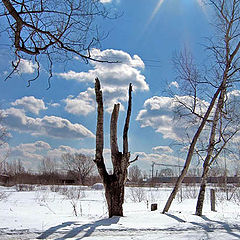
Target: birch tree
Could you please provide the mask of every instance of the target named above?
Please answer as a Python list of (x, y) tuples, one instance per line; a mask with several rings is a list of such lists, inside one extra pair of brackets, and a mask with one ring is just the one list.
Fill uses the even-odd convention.
[[(226, 103), (228, 91), (237, 87), (240, 75), (240, 64), (239, 60), (240, 58), (239, 53), (240, 43), (239, 39), (240, 33), (239, 25), (240, 9), (240, 0), (231, 0), (227, 1), (223, 0), (208, 0), (209, 4), (214, 8), (217, 18), (216, 25), (217, 35), (214, 39), (210, 39), (210, 43), (207, 48), (211, 53), (213, 58), (212, 70), (211, 68), (212, 74), (205, 76), (199, 83), (207, 84), (215, 90), (212, 95), (210, 102), (205, 113), (201, 116), (199, 116), (200, 124), (191, 141), (187, 155), (184, 167), (177, 181), (173, 190), (168, 199), (163, 211), (163, 213), (168, 211), (175, 196), (188, 170), (194, 153), (197, 142), (204, 128), (209, 121), (210, 125), (210, 130), (209, 139), (206, 156), (204, 160), (203, 169), (202, 180), (196, 211), (196, 215), (202, 215), (202, 209), (205, 191), (207, 175), (211, 163), (217, 158), (221, 151), (213, 155), (215, 144), (216, 146), (217, 126), (221, 120), (223, 115), (227, 115), (227, 112), (224, 112), (224, 107)], [(188, 65), (183, 66), (183, 71), (186, 77), (189, 70)], [(232, 138), (228, 138), (228, 140), (223, 141), (223, 146)]]
[[(223, 137), (223, 141), (224, 143), (215, 156), (213, 156), (214, 148), (219, 138), (217, 140), (217, 125), (220, 125), (220, 128), (222, 128), (222, 121), (224, 116), (229, 118), (228, 113), (229, 115), (228, 109), (224, 109), (224, 105), (226, 104), (227, 100), (227, 92), (231, 85), (235, 84), (239, 81), (240, 73), (239, 75), (240, 69), (239, 53), (240, 43), (239, 39), (240, 33), (240, 26), (239, 28), (240, 20), (240, 1), (236, 0), (227, 1), (221, 0), (211, 0), (210, 3), (215, 9), (217, 14), (218, 20), (217, 28), (222, 36), (214, 45), (210, 46), (210, 49), (214, 54), (216, 58), (218, 67), (216, 70), (219, 76), (221, 76), (222, 80), (225, 84), (225, 88), (221, 90), (216, 106), (213, 117), (206, 158), (204, 159), (202, 178), (196, 209), (196, 215), (202, 216), (202, 212), (206, 186), (209, 169), (211, 165), (226, 144), (230, 139), (228, 136), (228, 141)], [(234, 131), (230, 138), (239, 130), (239, 126), (233, 125)], [(223, 135), (220, 131), (220, 139)]]

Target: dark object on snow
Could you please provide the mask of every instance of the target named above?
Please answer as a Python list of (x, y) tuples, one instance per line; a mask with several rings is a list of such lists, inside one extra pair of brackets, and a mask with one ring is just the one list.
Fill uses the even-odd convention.
[(153, 204), (151, 204), (151, 211), (153, 211), (157, 210), (157, 204), (155, 203)]

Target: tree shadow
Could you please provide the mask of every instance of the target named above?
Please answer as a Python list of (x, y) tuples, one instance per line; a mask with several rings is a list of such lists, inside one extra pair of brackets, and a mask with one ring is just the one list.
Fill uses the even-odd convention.
[[(70, 238), (73, 238), (79, 234), (79, 233), (84, 232), (82, 236), (76, 239), (77, 240), (84, 239), (82, 238), (88, 237), (94, 232), (97, 227), (102, 226), (110, 226), (110, 225), (118, 223), (118, 222), (120, 218), (121, 217), (115, 216), (111, 218), (103, 219), (99, 220), (92, 223), (85, 224), (81, 226), (73, 228), (62, 237), (58, 238), (55, 239), (58, 240), (62, 240)], [(60, 225), (53, 227), (50, 228), (40, 235), (37, 239), (45, 239), (56, 232), (58, 230), (67, 226), (69, 226), (72, 224), (77, 223), (75, 222), (67, 222)]]
[[(240, 234), (234, 233), (232, 232), (232, 228), (225, 222), (218, 221), (210, 219), (205, 216), (201, 216), (201, 218), (208, 222), (216, 223), (220, 225), (227, 231), (227, 233), (235, 237), (240, 239)], [(234, 229), (236, 229), (240, 231), (240, 226), (236, 224), (235, 226), (234, 224)]]
[(61, 224), (50, 228), (48, 229), (39, 236), (38, 235), (37, 239), (45, 239), (54, 233), (58, 230), (71, 225), (75, 223), (76, 222), (65, 222)]
[(165, 213), (165, 215), (166, 215), (181, 223), (185, 223), (186, 221), (176, 216), (169, 213)]
[(57, 240), (63, 240), (68, 238), (72, 238), (76, 236), (81, 232), (86, 229), (88, 229), (84, 235), (79, 238), (75, 239), (77, 240), (84, 239), (82, 238), (88, 237), (94, 232), (97, 227), (102, 226), (110, 226), (110, 225), (118, 223), (120, 217), (116, 216), (114, 216), (111, 218), (103, 219), (96, 221), (92, 223), (86, 224), (79, 227), (74, 228), (67, 233), (67, 234), (60, 238), (56, 239)]
[[(206, 239), (209, 239), (209, 235), (208, 234), (209, 232), (213, 232), (208, 226), (208, 225), (203, 224), (199, 223), (191, 222), (190, 223), (198, 227), (200, 226), (204, 230), (206, 235)], [(166, 215), (181, 223), (186, 223), (186, 221), (174, 215), (167, 213), (164, 214)], [(190, 228), (187, 228), (186, 231), (190, 230)]]
[[(227, 233), (239, 239), (240, 239), (240, 234), (235, 233), (233, 232), (233, 228), (240, 231), (240, 227), (237, 225), (233, 225), (233, 227), (232, 229), (226, 222), (216, 221), (218, 220), (212, 220), (208, 218), (205, 216), (201, 216), (202, 219), (206, 221), (206, 223), (189, 222), (192, 224), (197, 226), (201, 226), (207, 233), (214, 232), (216, 230), (225, 229)], [(221, 226), (219, 227), (217, 226), (212, 224), (216, 223)]]
[[(227, 233), (235, 237), (240, 239), (240, 234), (235, 233), (233, 232), (233, 228), (239, 230), (240, 232), (240, 226), (236, 224), (231, 228), (227, 223), (219, 221), (213, 220), (210, 219), (205, 216), (201, 216), (202, 219), (206, 221), (205, 223), (193, 222), (188, 222), (198, 227), (201, 227), (206, 233), (207, 240), (209, 238), (208, 233), (214, 232), (215, 230), (219, 230), (219, 226), (218, 228), (214, 223), (220, 225), (221, 230), (222, 229), (225, 229)], [(174, 215), (167, 213), (164, 214), (166, 215), (181, 223), (185, 223), (186, 221)]]

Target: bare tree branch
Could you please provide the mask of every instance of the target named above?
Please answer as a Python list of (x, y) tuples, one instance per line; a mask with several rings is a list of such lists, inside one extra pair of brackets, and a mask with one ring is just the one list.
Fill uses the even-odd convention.
[(129, 160), (129, 164), (133, 163), (138, 160), (139, 155), (137, 155), (134, 160), (130, 161)]
[[(108, 18), (116, 18), (117, 15), (108, 11), (100, 1), (87, 0), (79, 1), (67, 1), (63, 0), (55, 1), (39, 0), (27, 1), (1, 0), (2, 7), (0, 11), (0, 17), (6, 17), (8, 24), (2, 26), (8, 31), (9, 37), (13, 42), (14, 53), (18, 62), (22, 59), (26, 59), (31, 60), (33, 55), (37, 63), (41, 56), (45, 56), (47, 60), (70, 59), (74, 56), (78, 56), (87, 63), (91, 61), (111, 63), (118, 63), (118, 60), (103, 59), (97, 56), (91, 56), (91, 49), (99, 45), (99, 41), (105, 36), (99, 36), (97, 25), (94, 21), (97, 17)], [(15, 65), (12, 72), (5, 78), (10, 78), (12, 74), (16, 72), (18, 66)], [(48, 83), (52, 77), (52, 73), (50, 68)], [(39, 76), (39, 70), (37, 76), (28, 82), (29, 84)]]

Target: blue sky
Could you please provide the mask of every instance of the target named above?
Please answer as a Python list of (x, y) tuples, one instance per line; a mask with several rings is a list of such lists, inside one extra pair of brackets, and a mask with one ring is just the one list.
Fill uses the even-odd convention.
[[(92, 55), (122, 60), (120, 64), (107, 64), (91, 63), (87, 65), (76, 58), (67, 64), (54, 64), (54, 75), (50, 89), (46, 91), (47, 85), (47, 75), (42, 71), (38, 80), (32, 83), (30, 87), (26, 87), (27, 81), (36, 71), (36, 65), (28, 61), (22, 62), (20, 68), (21, 75), (16, 75), (4, 82), (4, 75), (11, 70), (11, 57), (5, 45), (9, 43), (7, 37), (1, 36), (2, 47), (0, 51), (0, 69), (2, 77), (0, 82), (1, 94), (0, 103), (6, 117), (5, 123), (11, 134), (9, 145), (11, 151), (9, 159), (22, 159), (28, 168), (33, 169), (37, 167), (43, 156), (48, 156), (58, 161), (62, 153), (69, 152), (80, 152), (88, 154), (94, 154), (95, 140), (96, 115), (93, 86), (95, 77), (99, 77), (102, 83), (104, 93), (105, 105), (105, 155), (109, 166), (109, 114), (114, 103), (120, 102), (122, 111), (126, 106), (128, 84), (132, 81), (134, 90), (133, 97), (133, 109), (129, 134), (130, 149), (133, 157), (138, 153), (140, 157), (137, 165), (149, 172), (152, 161), (160, 163), (170, 163), (183, 162), (186, 153), (177, 151), (171, 143), (179, 140), (178, 128), (173, 127), (170, 98), (165, 91), (169, 84), (176, 88), (175, 75), (171, 60), (174, 52), (186, 48), (191, 50), (200, 65), (206, 58), (203, 46), (204, 38), (213, 34), (209, 21), (209, 11), (202, 5), (200, 0), (113, 0), (105, 1), (106, 7), (113, 7), (124, 14), (118, 19), (102, 21), (101, 26), (102, 30), (109, 33), (108, 37), (101, 42), (101, 48), (93, 50)], [(119, 121), (119, 140), (121, 143), (121, 136), (125, 114), (125, 112), (121, 111)]]

